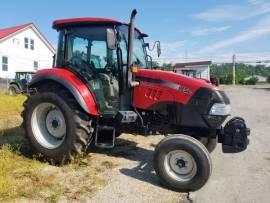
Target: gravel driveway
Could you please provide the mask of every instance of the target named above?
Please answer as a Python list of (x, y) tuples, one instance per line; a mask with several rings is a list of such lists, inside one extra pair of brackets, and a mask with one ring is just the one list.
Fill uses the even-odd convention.
[(238, 154), (223, 154), (220, 146), (212, 153), (213, 173), (208, 183), (200, 190), (196, 192), (188, 194), (182, 194), (170, 191), (160, 186), (156, 177), (152, 169), (152, 154), (154, 149), (154, 145), (162, 139), (162, 136), (152, 136), (146, 137), (127, 135), (121, 136), (124, 142), (119, 141), (117, 146), (111, 156), (117, 156), (119, 160), (119, 166), (112, 171), (109, 179), (109, 183), (91, 199), (91, 202), (183, 202), (214, 203), (214, 202), (225, 203), (229, 202), (232, 203), (252, 202), (266, 203), (270, 202), (270, 86), (254, 86), (252, 87), (225, 87), (226, 91), (231, 100), (232, 112), (232, 116), (241, 116), (246, 119), (247, 124), (251, 129), (251, 143), (246, 151)]
[(170, 203), (183, 202), (185, 198), (185, 195), (165, 189), (159, 185), (158, 180), (154, 172), (152, 164), (153, 153), (155, 145), (164, 137), (162, 136), (148, 136), (148, 137), (129, 135), (125, 134), (118, 138), (115, 148), (107, 153), (113, 157), (117, 157), (118, 167), (114, 168), (111, 172), (108, 178), (109, 179), (107, 185), (94, 196), (91, 200), (91, 202), (141, 202)]

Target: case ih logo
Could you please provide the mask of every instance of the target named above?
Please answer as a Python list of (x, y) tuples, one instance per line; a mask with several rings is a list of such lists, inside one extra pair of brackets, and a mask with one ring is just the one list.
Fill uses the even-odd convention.
[(191, 90), (186, 87), (179, 85), (179, 91), (180, 91), (186, 94), (192, 94), (192, 92), (190, 91)]

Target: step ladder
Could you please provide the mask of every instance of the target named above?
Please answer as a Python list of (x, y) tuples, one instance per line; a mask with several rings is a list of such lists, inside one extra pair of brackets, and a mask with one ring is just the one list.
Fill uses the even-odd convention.
[(113, 148), (115, 143), (115, 127), (111, 126), (99, 125), (98, 124), (96, 128), (95, 141), (95, 146), (99, 148)]

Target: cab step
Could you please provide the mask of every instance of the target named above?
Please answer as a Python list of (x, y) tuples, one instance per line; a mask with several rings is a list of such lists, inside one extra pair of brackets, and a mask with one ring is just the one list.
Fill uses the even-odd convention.
[(99, 148), (113, 148), (115, 143), (115, 127), (102, 125), (98, 125), (96, 128), (95, 141), (95, 146)]

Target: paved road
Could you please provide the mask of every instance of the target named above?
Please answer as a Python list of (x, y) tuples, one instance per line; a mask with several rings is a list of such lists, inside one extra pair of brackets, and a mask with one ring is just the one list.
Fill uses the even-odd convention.
[(258, 87), (231, 87), (226, 91), (231, 100), (232, 112), (233, 116), (238, 115), (245, 118), (248, 126), (251, 128), (251, 142), (247, 151), (237, 154), (222, 154), (220, 145), (212, 155), (213, 167), (213, 172), (210, 181), (200, 190), (190, 194), (191, 200), (196, 203), (266, 203), (270, 203), (270, 86)]

